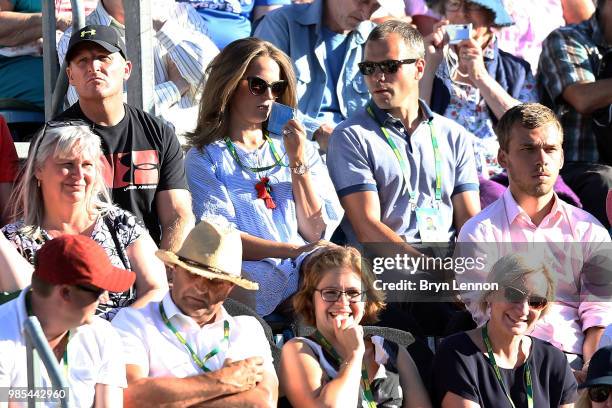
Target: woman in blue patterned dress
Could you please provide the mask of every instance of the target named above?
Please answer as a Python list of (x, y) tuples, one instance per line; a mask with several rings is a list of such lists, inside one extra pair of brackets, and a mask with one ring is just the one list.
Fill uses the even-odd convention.
[(232, 296), (252, 307), (261, 315), (269, 315), (285, 300), (297, 291), (301, 261), (318, 245), (320, 240), (329, 238), (342, 217), (342, 211), (326, 168), (313, 144), (307, 141), (303, 125), (296, 118), (285, 122), (280, 135), (268, 134), (267, 125), (273, 102), (279, 102), (292, 108), (296, 106), (295, 76), (289, 58), (270, 43), (252, 37), (231, 42), (209, 65), (208, 78), (203, 91), (197, 127), (188, 139), (192, 147), (186, 156), (186, 173), (193, 199), (193, 209), (197, 220), (210, 217), (223, 219), (241, 231), (243, 246), (243, 266), (247, 278), (259, 282), (260, 290), (254, 293), (237, 290)]

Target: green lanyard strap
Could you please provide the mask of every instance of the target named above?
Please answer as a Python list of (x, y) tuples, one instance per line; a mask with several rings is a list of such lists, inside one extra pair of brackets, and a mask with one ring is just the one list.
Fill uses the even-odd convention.
[[(368, 379), (368, 375), (366, 367), (364, 363), (362, 363), (361, 374), (361, 382), (363, 394), (363, 398), (369, 408), (375, 408), (377, 407)], [(317, 330), (313, 334), (314, 339), (335, 359), (338, 365), (342, 365), (342, 359), (336, 351), (328, 340)]]
[[(210, 372), (211, 370), (206, 367), (205, 363), (220, 352), (220, 346), (215, 347), (201, 359), (199, 357), (186, 340), (176, 329), (169, 320), (165, 312), (162, 302), (159, 302), (159, 312), (165, 324), (174, 334), (181, 344), (183, 344), (189, 352), (193, 361), (197, 364), (199, 368), (205, 372)], [(224, 320), (224, 334), (222, 342), (229, 343), (229, 333), (230, 329), (228, 320)]]
[[(430, 131), (430, 135), (434, 154), (436, 179), (435, 188), (435, 199), (437, 203), (442, 200), (442, 168), (441, 155), (434, 126), (431, 119), (427, 121)], [(391, 137), (386, 128), (379, 123), (370, 105), (367, 106), (367, 111), (372, 118), (376, 121), (398, 161), (406, 184), (404, 190), (405, 193), (408, 189), (410, 178), (407, 165), (397, 146)], [(414, 191), (409, 192), (410, 202), (414, 209), (416, 206), (416, 193)]]
[[(491, 344), (487, 329), (488, 322), (482, 329), (482, 335), (487, 351), (488, 359), (494, 370), (497, 379), (512, 408), (516, 408), (505, 385), (499, 368), (496, 362), (493, 352)], [(531, 372), (529, 363), (526, 361), (525, 366), (524, 374), (527, 393), (527, 400), (528, 408), (533, 408), (533, 388)]]
[(272, 165), (261, 167), (250, 167), (243, 164), (239, 157), (236, 149), (234, 145), (231, 140), (227, 136), (224, 141), (230, 153), (234, 159), (242, 169), (250, 171), (254, 173), (264, 172), (278, 166), (288, 167), (289, 166), (282, 163), (282, 159), (278, 152), (277, 152), (271, 139), (267, 133), (264, 133), (264, 139), (268, 142), (271, 151), (276, 161)]

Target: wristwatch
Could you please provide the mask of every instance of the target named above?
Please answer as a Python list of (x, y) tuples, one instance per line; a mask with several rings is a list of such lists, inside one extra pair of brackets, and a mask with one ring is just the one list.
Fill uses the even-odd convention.
[(309, 169), (305, 164), (299, 161), (297, 161), (295, 166), (290, 167), (290, 169), (293, 174), (300, 175), (304, 175)]

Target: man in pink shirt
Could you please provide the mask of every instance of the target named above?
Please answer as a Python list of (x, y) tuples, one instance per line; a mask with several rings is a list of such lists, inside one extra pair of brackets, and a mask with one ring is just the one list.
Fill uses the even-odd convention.
[[(486, 257), (485, 267), (471, 269), (455, 275), (458, 283), (484, 282), (491, 265), (501, 256), (514, 252), (528, 252), (540, 259), (548, 261), (556, 281), (555, 301), (536, 327), (532, 335), (548, 341), (565, 352), (579, 382), (586, 373), (585, 367), (596, 348), (605, 327), (612, 322), (612, 307), (609, 290), (602, 295), (590, 283), (591, 273), (587, 272), (595, 259), (610, 258), (611, 252), (610, 236), (603, 226), (590, 214), (560, 200), (552, 189), (563, 163), (563, 135), (561, 125), (551, 110), (539, 104), (531, 103), (514, 106), (500, 119), (497, 130), (500, 147), (498, 154), (499, 163), (507, 170), (510, 186), (500, 198), (464, 224), (460, 232), (455, 255), (463, 257)], [(483, 323), (488, 317), (476, 311), (479, 291), (460, 293), (477, 323)], [(603, 273), (611, 273), (608, 267)]]

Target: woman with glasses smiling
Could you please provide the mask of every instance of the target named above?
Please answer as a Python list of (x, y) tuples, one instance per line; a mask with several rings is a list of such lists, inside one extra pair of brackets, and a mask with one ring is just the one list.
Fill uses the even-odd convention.
[(197, 220), (207, 217), (224, 219), (241, 231), (243, 250), (243, 268), (248, 279), (259, 282), (259, 291), (235, 290), (231, 295), (256, 310), (262, 317), (270, 314), (297, 290), (301, 261), (318, 243), (320, 239), (330, 237), (342, 216), (342, 211), (325, 166), (313, 145), (307, 141), (304, 127), (297, 119), (291, 119), (282, 125), (281, 135), (275, 136), (268, 132), (268, 122), (274, 101), (286, 105), (286, 111), (296, 107), (296, 82), (291, 62), (287, 56), (270, 43), (254, 38), (248, 38), (231, 42), (208, 66), (208, 78), (203, 90), (197, 127), (188, 139), (192, 147), (186, 155), (186, 173), (193, 200), (193, 210)]
[(308, 337), (295, 337), (283, 346), (279, 379), (281, 388), (293, 406), (298, 407), (310, 406), (375, 407), (431, 407), (430, 402), (413, 360), (405, 349), (379, 336), (364, 337), (362, 323), (375, 322), (379, 311), (384, 307), (384, 294), (374, 288), (374, 277), (366, 262), (355, 248), (332, 246), (316, 251), (306, 262), (303, 282), (293, 301), (296, 313), (305, 323), (316, 328), (314, 334)]
[(440, 345), (435, 356), (433, 372), (433, 396), (435, 403), (444, 408), (463, 407), (565, 407), (573, 407), (576, 399), (576, 382), (563, 352), (550, 344), (528, 335), (545, 313), (554, 293), (554, 285), (550, 270), (542, 263), (522, 254), (512, 254), (500, 258), (493, 266), (488, 276), (488, 282), (497, 284), (497, 289), (483, 293), (480, 303), (481, 311), (490, 313), (490, 320), (481, 327), (446, 338)]
[[(113, 205), (104, 181), (104, 168), (101, 160), (102, 152), (99, 138), (82, 122), (48, 122), (35, 140), (24, 168), (23, 175), (17, 187), (12, 201), (14, 206), (13, 219), (17, 221), (3, 227), (1, 231), (28, 263), (0, 260), (0, 264), (21, 265), (19, 269), (2, 270), (3, 275), (15, 275), (14, 281), (29, 284), (37, 251), (45, 242), (64, 234), (78, 234), (88, 236), (102, 246), (115, 266), (134, 271), (136, 275), (136, 284), (124, 293), (110, 293), (101, 299), (97, 312), (110, 321), (119, 308), (131, 305), (141, 307), (150, 301), (160, 299), (168, 289), (164, 265), (154, 255), (157, 248), (153, 240), (132, 214)], [(5, 250), (3, 244), (0, 248), (0, 258), (14, 257), (14, 250)]]

